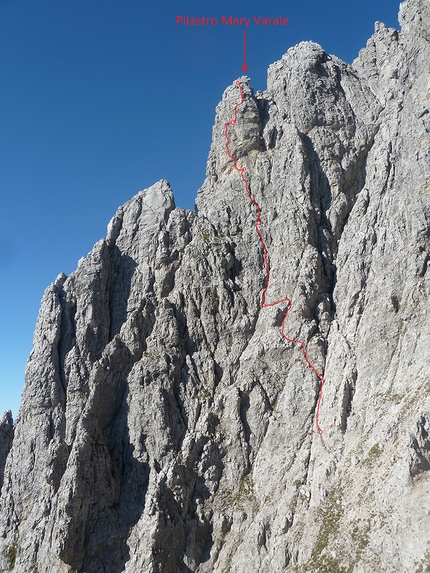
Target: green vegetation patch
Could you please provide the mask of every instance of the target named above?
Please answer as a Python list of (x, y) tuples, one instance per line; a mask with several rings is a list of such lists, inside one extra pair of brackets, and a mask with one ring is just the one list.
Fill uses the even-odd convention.
[(338, 559), (335, 553), (328, 550), (329, 543), (339, 534), (340, 528), (340, 523), (344, 513), (342, 502), (343, 494), (343, 488), (339, 486), (332, 490), (326, 501), (318, 511), (319, 519), (321, 523), (317, 538), (310, 560), (305, 564), (296, 568), (297, 573), (352, 573), (354, 564), (350, 563), (346, 566)]
[(13, 542), (9, 545), (6, 546), (3, 553), (6, 563), (7, 568), (6, 571), (12, 571), (14, 568), (16, 560), (18, 544), (16, 537)]
[(319, 511), (321, 521), (321, 525), (315, 546), (312, 553), (312, 560), (318, 560), (322, 552), (328, 545), (330, 538), (339, 532), (339, 523), (343, 515), (342, 497), (343, 493), (342, 489), (339, 487), (332, 490), (327, 500)]
[(430, 573), (430, 549), (427, 549), (427, 550), (423, 558), (414, 573)]
[(259, 508), (259, 504), (254, 491), (254, 482), (251, 473), (247, 473), (242, 479), (238, 491), (235, 495), (231, 495), (228, 499), (228, 504), (235, 506), (239, 509), (244, 509), (245, 505), (251, 505), (252, 509), (254, 513), (258, 512)]
[(202, 234), (201, 232), (204, 242), (208, 243), (210, 238), (210, 233), (206, 231), (202, 231)]
[(375, 443), (369, 451), (366, 457), (363, 461), (363, 465), (369, 466), (373, 465), (379, 458), (383, 452), (383, 448), (381, 447), (379, 443)]

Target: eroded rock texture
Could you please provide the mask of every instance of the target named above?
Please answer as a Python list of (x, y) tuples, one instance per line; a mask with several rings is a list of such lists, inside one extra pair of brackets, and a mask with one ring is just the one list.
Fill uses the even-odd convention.
[[(268, 302), (290, 297), (294, 305), (285, 325), (288, 336), (306, 341), (310, 359), (326, 379), (320, 419), (324, 434), (318, 436), (314, 420), (319, 380), (304, 361), (299, 347), (283, 340), (280, 326), (286, 305), (261, 309), (264, 275), (262, 248), (255, 231), (256, 212), (225, 149), (225, 126), (241, 96), (235, 83), (228, 87), (217, 109), (206, 179), (198, 193), (195, 213), (176, 208), (168, 182), (158, 182), (121, 207), (109, 225), (107, 239), (99, 242), (71, 276), (60, 275), (44, 294), (26, 374), (26, 384), (12, 444), (0, 445), (6, 459), (0, 511), (2, 567), (20, 573), (218, 573), (281, 572), (422, 573), (430, 568), (430, 332), (428, 263), (430, 250), (430, 5), (428, 0), (408, 0), (400, 7), (401, 32), (380, 25), (351, 67), (309, 41), (296, 46), (269, 68), (267, 92), (254, 94), (247, 78), (240, 78), (246, 95), (235, 125), (230, 127), (231, 151), (246, 168), (251, 191), (262, 208), (262, 229), (269, 252), (271, 272)], [(12, 435), (11, 421), (3, 420), (1, 425)]]

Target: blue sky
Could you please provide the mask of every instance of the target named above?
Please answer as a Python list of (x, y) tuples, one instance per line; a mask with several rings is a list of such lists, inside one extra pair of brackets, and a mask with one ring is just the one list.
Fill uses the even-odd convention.
[(137, 0), (0, 0), (0, 188), (1, 210), (0, 241), (0, 414), (10, 408), (16, 418), (24, 379), (24, 368), (31, 349), (33, 332), (43, 291), (62, 271), (69, 275), (98, 239), (105, 236), (107, 224), (119, 205), (163, 177), (171, 182), (177, 206), (193, 208), (196, 193), (204, 179), (215, 108), (226, 86), (242, 75), (243, 51), (243, 27), (193, 27), (174, 24), (177, 15), (196, 17), (289, 17), (289, 27), (248, 27), (247, 34), (249, 74), (254, 89), (265, 89), (267, 68), (293, 45), (305, 39), (318, 42), (329, 52), (351, 63), (373, 32), (375, 20), (397, 28), (398, 0), (325, 1), (317, 0), (286, 1), (196, 0), (146, 2)]

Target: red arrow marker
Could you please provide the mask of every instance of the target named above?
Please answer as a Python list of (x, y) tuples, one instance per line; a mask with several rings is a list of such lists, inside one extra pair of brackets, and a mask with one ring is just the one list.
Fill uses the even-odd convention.
[(246, 59), (246, 30), (244, 30), (244, 62), (242, 66), (242, 69), (244, 73), (246, 73), (248, 65), (247, 66)]

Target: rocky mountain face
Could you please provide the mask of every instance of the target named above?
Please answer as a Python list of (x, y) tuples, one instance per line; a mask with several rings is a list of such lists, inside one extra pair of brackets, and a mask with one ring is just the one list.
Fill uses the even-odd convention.
[[(226, 127), (242, 97), (236, 82), (227, 88), (217, 109), (206, 179), (198, 193), (195, 212), (176, 208), (169, 184), (164, 180), (143, 191), (119, 209), (109, 225), (107, 239), (99, 241), (68, 278), (62, 273), (44, 294), (28, 365), (21, 407), (14, 427), (9, 413), (0, 421), (0, 570), (21, 573), (279, 573), (430, 572), (430, 271), (430, 0), (407, 0), (400, 7), (401, 32), (377, 23), (374, 34), (351, 67), (310, 41), (297, 45), (269, 68), (267, 91), (254, 94), (247, 77), (240, 78), (245, 100), (237, 109), (237, 121), (229, 126), (230, 152), (244, 172), (252, 196), (261, 208), (261, 231), (268, 253), (270, 276), (267, 303), (290, 297), (293, 306), (284, 322), (287, 303), (261, 307), (266, 275), (262, 244), (255, 229), (257, 211), (226, 148)], [(282, 336), (282, 322), (286, 337), (304, 341), (310, 362), (325, 378), (319, 421), (323, 434), (319, 434), (314, 422), (320, 381), (306, 362), (299, 346)]]

